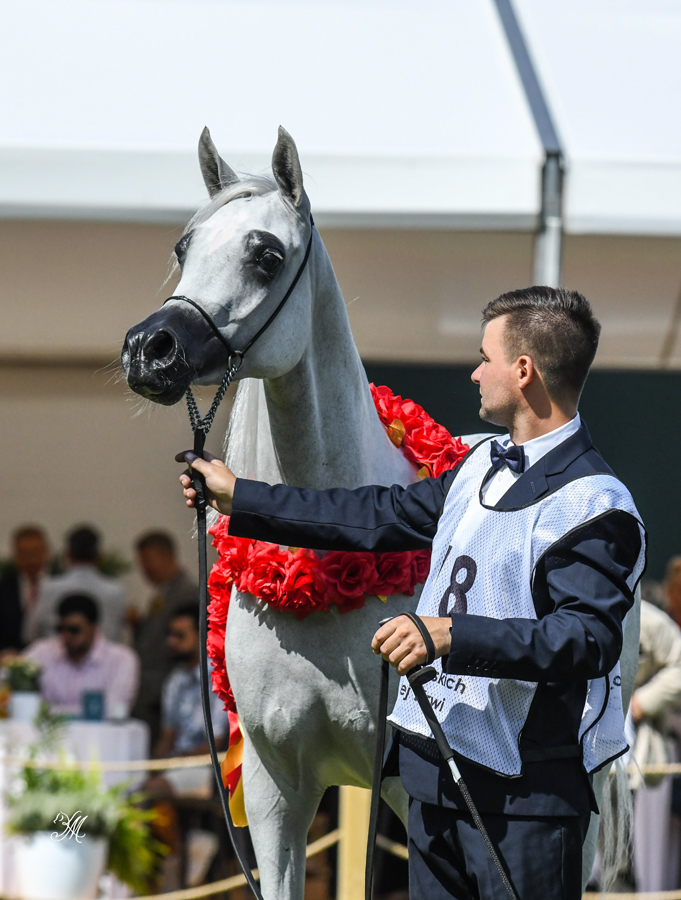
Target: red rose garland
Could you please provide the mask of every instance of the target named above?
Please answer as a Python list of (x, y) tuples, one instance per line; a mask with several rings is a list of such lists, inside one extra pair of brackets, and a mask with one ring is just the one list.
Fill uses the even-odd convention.
[[(313, 551), (293, 548), (283, 549), (278, 545), (230, 536), (228, 532), (229, 517), (221, 517), (211, 531), (219, 557), (209, 576), (210, 592), (208, 650), (213, 666), (213, 689), (225, 702), (225, 709), (235, 712), (235, 703), (226, 672), (224, 651), (226, 622), (232, 588), (255, 595), (275, 609), (290, 612), (301, 620), (314, 611), (326, 611), (334, 606), (343, 614), (362, 607), (368, 594), (384, 599), (393, 594), (413, 595), (416, 586), (426, 581), (430, 563), (430, 550), (385, 553), (331, 551), (321, 557)], [(463, 458), (468, 448), (435, 421), (417, 404), (392, 393), (388, 387), (370, 384), (374, 404), (391, 441), (401, 449), (408, 460), (419, 467), (419, 477), (437, 476), (452, 468)]]

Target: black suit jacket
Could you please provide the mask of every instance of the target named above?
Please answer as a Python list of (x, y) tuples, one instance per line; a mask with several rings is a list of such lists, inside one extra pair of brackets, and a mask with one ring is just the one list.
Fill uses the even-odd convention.
[[(579, 754), (578, 732), (589, 679), (607, 674), (621, 654), (624, 617), (635, 601), (626, 581), (635, 567), (642, 545), (637, 520), (616, 509), (571, 532), (546, 553), (536, 568), (532, 594), (538, 619), (511, 618), (500, 620), (471, 615), (453, 617), (451, 650), (443, 665), (452, 674), (515, 678), (539, 683), (521, 738), (523, 775), (509, 779), (462, 759), (460, 768), (481, 811), (523, 815), (586, 815), (594, 801)], [(277, 543), (323, 549), (394, 551), (431, 547), (447, 492), (458, 472), (457, 467), (436, 479), (426, 479), (406, 487), (367, 486), (353, 491), (341, 489), (321, 491), (237, 480), (229, 533)], [(496, 504), (497, 509), (516, 509), (533, 503), (578, 477), (598, 473), (613, 474), (593, 446), (585, 425), (528, 469)], [(464, 808), (457, 792), (431, 741), (399, 735), (399, 770), (408, 793), (420, 801)], [(387, 768), (394, 766), (395, 748)]]
[(9, 568), (0, 578), (0, 650), (11, 649), (21, 650), (24, 646), (22, 638), (22, 627), (23, 613), (21, 603), (19, 577), (17, 571)]

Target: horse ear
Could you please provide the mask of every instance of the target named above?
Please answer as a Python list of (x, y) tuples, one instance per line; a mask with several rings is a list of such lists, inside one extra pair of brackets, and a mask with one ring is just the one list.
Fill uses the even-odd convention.
[(213, 142), (208, 128), (204, 126), (199, 142), (198, 152), (202, 175), (211, 198), (228, 185), (239, 181), (238, 175), (221, 159)]
[(281, 194), (295, 206), (299, 206), (304, 196), (303, 176), (296, 145), (289, 133), (280, 125), (278, 131), (278, 140), (273, 153), (272, 166), (274, 176)]

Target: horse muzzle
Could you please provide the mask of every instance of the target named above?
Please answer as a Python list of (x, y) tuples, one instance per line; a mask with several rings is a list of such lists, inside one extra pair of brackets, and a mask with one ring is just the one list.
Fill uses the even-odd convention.
[(130, 388), (143, 397), (163, 405), (173, 405), (181, 399), (189, 386), (195, 373), (182, 350), (179, 338), (174, 329), (166, 323), (158, 327), (151, 320), (153, 316), (129, 330), (126, 336), (121, 353), (121, 361)]

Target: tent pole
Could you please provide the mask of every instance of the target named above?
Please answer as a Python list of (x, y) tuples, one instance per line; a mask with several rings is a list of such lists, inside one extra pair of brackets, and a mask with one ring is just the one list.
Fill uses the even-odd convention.
[(535, 283), (559, 288), (562, 278), (563, 217), (562, 212), (563, 154), (557, 130), (523, 32), (511, 0), (493, 0), (509, 46), (544, 152), (544, 163), (542, 171), (540, 220), (535, 242), (534, 275)]
[(534, 284), (553, 287), (560, 287), (562, 282), (563, 225), (562, 212), (562, 193), (563, 169), (561, 153), (547, 153), (542, 172), (542, 203), (539, 227), (535, 238), (534, 261)]

